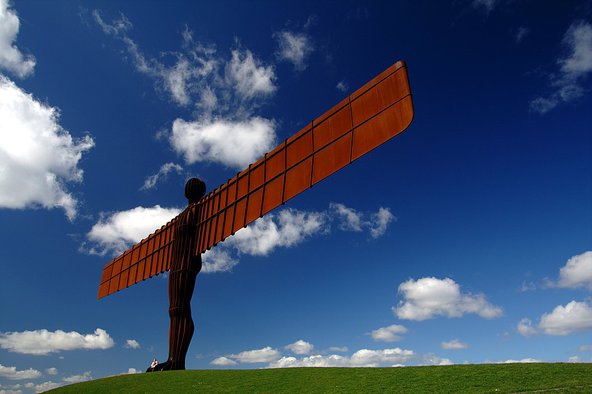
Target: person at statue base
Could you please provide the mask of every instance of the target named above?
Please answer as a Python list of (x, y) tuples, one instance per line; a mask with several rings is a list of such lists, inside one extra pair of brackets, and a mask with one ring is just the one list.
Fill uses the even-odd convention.
[(154, 358), (150, 366), (146, 371), (147, 372), (153, 372), (155, 367), (158, 365), (158, 362), (156, 358)]

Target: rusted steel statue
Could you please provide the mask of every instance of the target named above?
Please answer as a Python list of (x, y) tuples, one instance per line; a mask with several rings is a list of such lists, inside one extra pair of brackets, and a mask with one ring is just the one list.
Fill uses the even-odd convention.
[(205, 196), (205, 185), (200, 179), (190, 179), (184, 189), (189, 205), (184, 211), (158, 230), (107, 264), (103, 270), (97, 298), (104, 297), (153, 276), (169, 271), (169, 299), (170, 305), (169, 356), (167, 361), (156, 366), (155, 371), (185, 369), (185, 358), (194, 330), (190, 304), (197, 275), (201, 269), (201, 254), (237, 231), (403, 131), (410, 125), (414, 114), (406, 64), (400, 60), (254, 163)]

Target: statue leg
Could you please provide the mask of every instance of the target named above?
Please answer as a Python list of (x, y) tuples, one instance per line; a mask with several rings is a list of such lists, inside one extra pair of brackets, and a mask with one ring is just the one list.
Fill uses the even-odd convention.
[(193, 264), (193, 268), (176, 270), (169, 273), (169, 301), (170, 305), (169, 310), (170, 321), (169, 338), (169, 356), (166, 362), (158, 365), (155, 369), (156, 371), (171, 370), (185, 370), (185, 359), (194, 331), (194, 325), (191, 314), (191, 309), (190, 304), (194, 289), (197, 275), (199, 271), (195, 269)]

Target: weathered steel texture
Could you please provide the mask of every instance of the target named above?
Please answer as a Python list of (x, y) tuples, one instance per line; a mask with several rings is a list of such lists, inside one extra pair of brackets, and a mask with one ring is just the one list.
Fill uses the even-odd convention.
[[(197, 204), (200, 219), (196, 245), (196, 253), (203, 253), (250, 223), (405, 130), (412, 121), (414, 113), (406, 66), (404, 62), (399, 61), (377, 76), (260, 159), (202, 198)], [(99, 298), (161, 273), (169, 269), (175, 218), (160, 229), (105, 266), (99, 289)]]

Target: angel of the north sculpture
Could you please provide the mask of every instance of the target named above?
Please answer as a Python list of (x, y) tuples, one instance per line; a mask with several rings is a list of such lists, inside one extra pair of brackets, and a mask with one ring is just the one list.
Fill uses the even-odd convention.
[(98, 294), (101, 298), (169, 270), (169, 355), (167, 361), (156, 366), (156, 371), (185, 369), (185, 358), (194, 330), (190, 304), (197, 275), (202, 267), (201, 254), (234, 233), (403, 131), (409, 126), (414, 114), (406, 63), (398, 61), (284, 142), (213, 191), (204, 196), (206, 188), (204, 182), (195, 178), (189, 179), (184, 190), (189, 204), (183, 212), (156, 231), (104, 266)]

